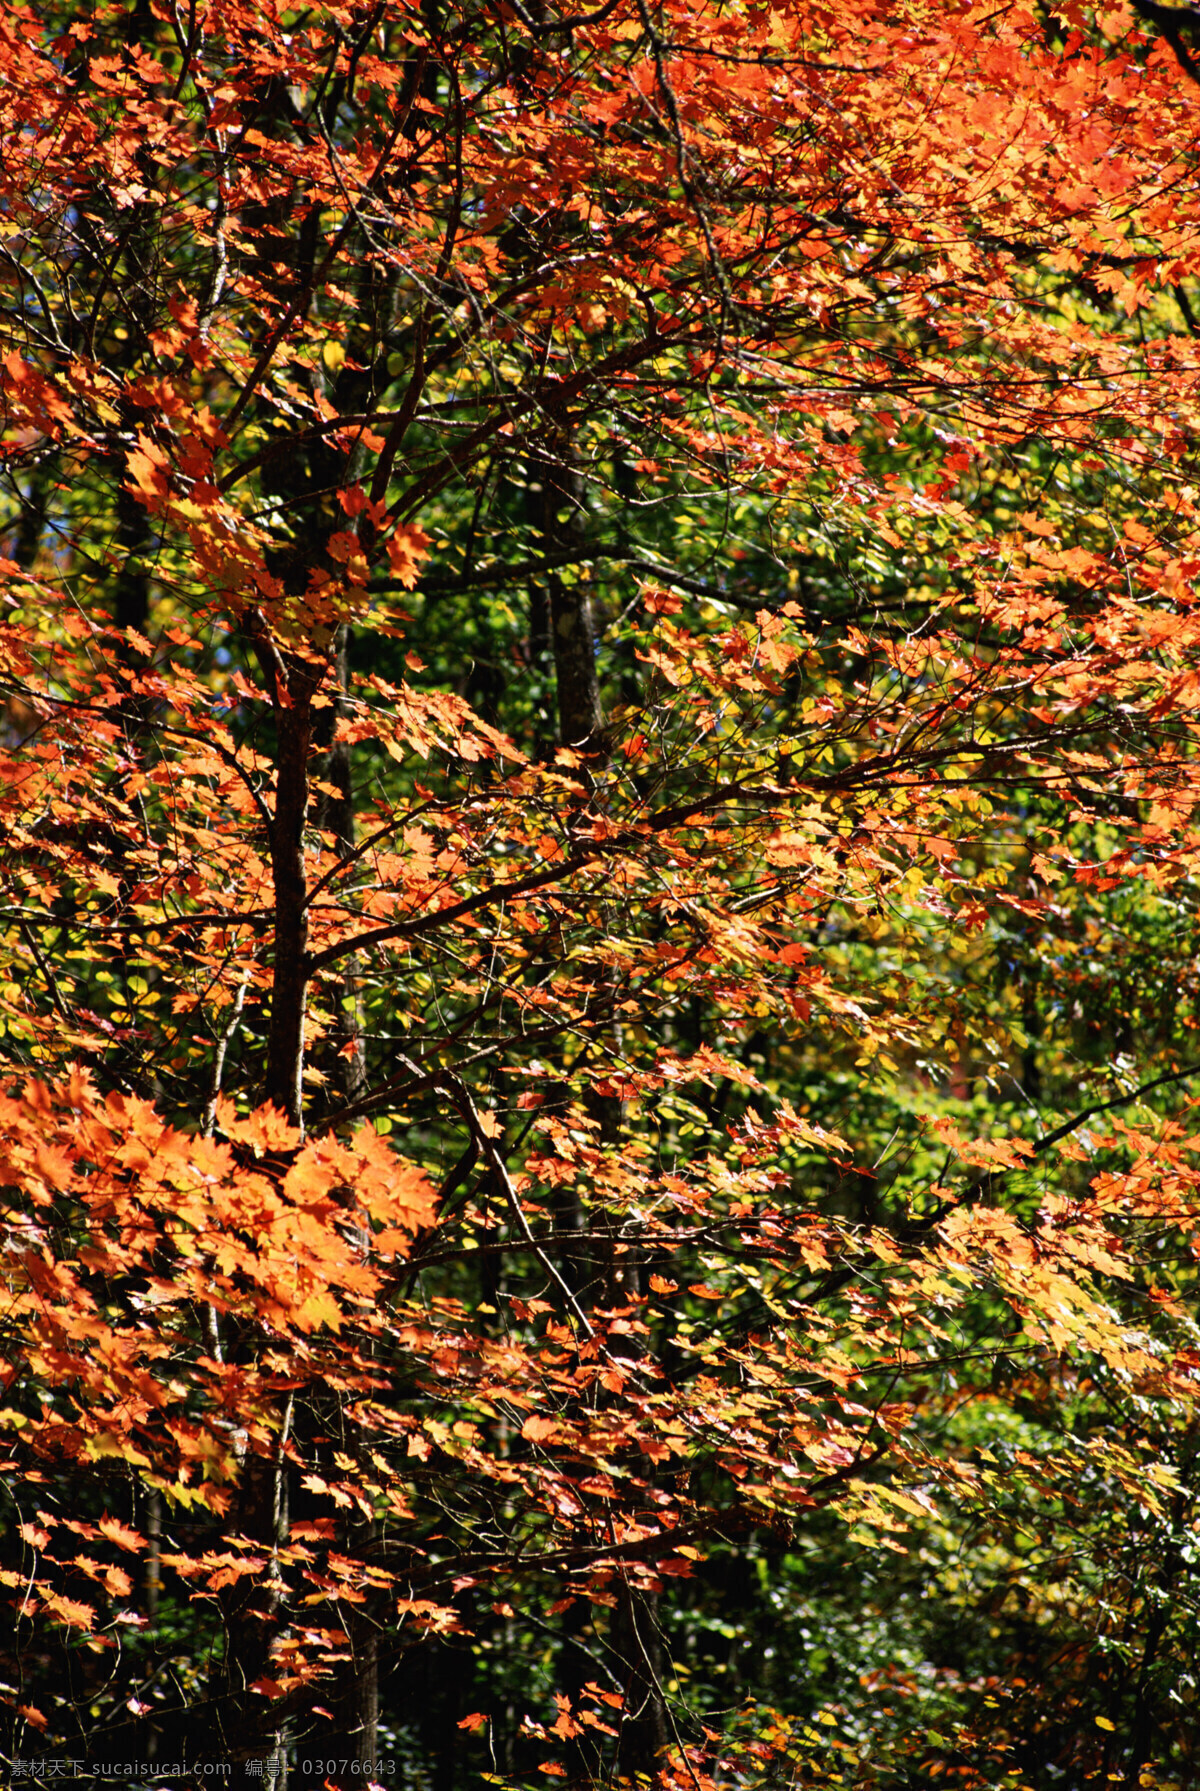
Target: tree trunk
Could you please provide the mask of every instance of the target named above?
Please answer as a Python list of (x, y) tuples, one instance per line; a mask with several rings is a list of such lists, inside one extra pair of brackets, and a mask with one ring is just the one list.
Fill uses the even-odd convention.
[(549, 566), (536, 586), (530, 605), (536, 622), (539, 606), (544, 606), (555, 672), (559, 740), (562, 745), (586, 754), (600, 750), (603, 720), (596, 655), (596, 632), (590, 586), (581, 566), (561, 565), (573, 546), (582, 546), (583, 489), (569, 435), (563, 430), (548, 428), (529, 458), (530, 507)]
[[(323, 780), (336, 794), (322, 793), (316, 806), (315, 823), (317, 831), (332, 835), (334, 849), (343, 861), (353, 853), (356, 841), (352, 769), (349, 742), (336, 739), (337, 721), (349, 713), (349, 630), (345, 625), (337, 631), (334, 668), (337, 694), (333, 703), (318, 712), (317, 743), (325, 748)], [(338, 994), (333, 997), (333, 1025), (329, 1042), (335, 1052), (329, 1067), (340, 1103), (351, 1104), (363, 1094), (367, 1084), (366, 1061), (358, 999), (358, 960), (351, 954), (341, 961)]]
[(308, 982), (307, 886), (304, 841), (310, 794), (308, 759), (313, 727), (312, 700), (320, 685), (323, 670), (293, 653), (282, 653), (260, 624), (256, 643), (271, 696), (277, 733), (276, 794), (269, 836), (274, 898), (274, 961), (264, 1098), (279, 1106), (294, 1126), (303, 1127), (304, 1024)]
[(614, 1650), (620, 1659), (624, 1706), (618, 1742), (618, 1779), (643, 1783), (652, 1779), (661, 1766), (669, 1740), (663, 1685), (664, 1656), (658, 1620), (659, 1596), (624, 1581), (620, 1586), (612, 1639)]
[[(329, 1705), (333, 1713), (332, 1732), (318, 1731), (311, 1741), (312, 1750), (328, 1760), (346, 1763), (320, 1779), (356, 1791), (378, 1775), (379, 1672), (378, 1627), (370, 1606), (347, 1604), (342, 1609), (350, 1660), (338, 1666)], [(328, 787), (315, 806), (316, 830), (332, 837), (333, 850), (344, 860), (353, 853), (356, 840), (352, 769), (349, 743), (336, 740), (337, 720), (348, 712), (350, 631), (344, 626), (337, 631), (335, 650), (336, 699), (318, 712), (317, 737), (325, 752), (321, 776)], [(338, 1101), (349, 1105), (360, 1097), (367, 1087), (366, 1061), (358, 1002), (358, 963), (352, 955), (342, 961), (332, 996), (333, 1025), (328, 1036), (325, 1067)], [(377, 1530), (373, 1524), (343, 1522), (338, 1547), (350, 1556), (359, 1554)], [(332, 1421), (341, 1432), (341, 1449), (362, 1458), (368, 1439), (355, 1427), (345, 1425), (339, 1417)], [(370, 1250), (370, 1229), (356, 1232), (364, 1255)]]
[[(272, 1673), (271, 1649), (280, 1629), (280, 1599), (274, 1574), (270, 1567), (265, 1577), (243, 1576), (219, 1594), (225, 1642), (216, 1709), (218, 1739), (232, 1767), (232, 1775), (222, 1783), (268, 1791), (287, 1791), (287, 1737), (284, 1723), (272, 1719), (269, 1699), (255, 1686)], [(275, 1459), (249, 1454), (243, 1464), (235, 1522), (237, 1532), (259, 1543), (271, 1563), (287, 1539), (289, 1521), (283, 1456), (287, 1431), (287, 1419)]]
[[(568, 557), (572, 546), (582, 547), (583, 489), (569, 437), (564, 430), (546, 435), (530, 468), (540, 490), (540, 535), (550, 566), (545, 574), (555, 674), (560, 744), (582, 754), (597, 765), (606, 750), (597, 656), (596, 622), (590, 588), (579, 567), (560, 569), (554, 564)], [(618, 1772), (622, 1778), (652, 1777), (669, 1740), (663, 1686), (663, 1654), (657, 1617), (658, 1597), (625, 1580), (619, 1587), (618, 1604), (609, 1640), (618, 1659), (625, 1704), (618, 1745)], [(593, 1244), (588, 1247), (588, 1273), (582, 1274), (577, 1252), (569, 1252), (565, 1267), (574, 1292), (613, 1304), (636, 1290), (637, 1260)], [(585, 1100), (602, 1144), (618, 1145), (623, 1127), (623, 1104), (618, 1097), (589, 1090)], [(564, 1189), (557, 1222), (566, 1230), (582, 1230), (604, 1224), (601, 1215), (585, 1215), (577, 1188)], [(578, 1640), (569, 1639), (562, 1651), (558, 1675), (566, 1697), (578, 1696), (581, 1653)], [(581, 1748), (569, 1763), (577, 1783), (587, 1780)]]

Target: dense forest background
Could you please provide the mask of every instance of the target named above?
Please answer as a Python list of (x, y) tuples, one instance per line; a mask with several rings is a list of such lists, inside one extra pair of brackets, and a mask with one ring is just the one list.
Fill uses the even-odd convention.
[(0, 1705), (7, 1773), (163, 1783), (347, 1786), (979, 1787), (1194, 1786), (1198, 1736), (1197, 873), (1199, 100), (1185, 20), (1172, 9), (865, 0), (612, 0), (573, 14), (535, 0), (393, 0), (289, 9), (266, 0), (135, 0), (134, 5), (11, 5), (0, 20), (0, 754), (0, 1182), (3, 1186)]

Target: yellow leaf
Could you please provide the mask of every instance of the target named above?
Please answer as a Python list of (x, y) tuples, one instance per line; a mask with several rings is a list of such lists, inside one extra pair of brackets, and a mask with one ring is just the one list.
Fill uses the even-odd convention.
[(100, 1434), (84, 1441), (83, 1452), (88, 1459), (97, 1460), (108, 1458), (122, 1459), (135, 1465), (149, 1467), (151, 1459), (138, 1450), (125, 1438), (109, 1434)]

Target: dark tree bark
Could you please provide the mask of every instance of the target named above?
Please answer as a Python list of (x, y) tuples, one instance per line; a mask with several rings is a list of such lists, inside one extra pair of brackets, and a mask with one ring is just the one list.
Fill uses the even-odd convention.
[[(596, 630), (590, 586), (583, 574), (569, 579), (554, 563), (568, 557), (571, 547), (581, 547), (584, 515), (583, 488), (568, 431), (547, 425), (529, 459), (531, 510), (550, 567), (535, 584), (533, 622), (541, 621), (549, 636), (555, 674), (559, 743), (585, 754), (600, 750), (604, 722), (598, 673)], [(544, 621), (535, 613), (542, 605)]]
[[(272, 1719), (269, 1702), (254, 1684), (272, 1673), (271, 1648), (279, 1633), (281, 1618), (279, 1590), (273, 1573), (262, 1579), (244, 1576), (218, 1594), (225, 1640), (222, 1664), (216, 1687), (215, 1724), (220, 1743), (232, 1766), (232, 1777), (223, 1783), (276, 1791), (286, 1791), (288, 1773), (286, 1725), (281, 1719)], [(252, 1454), (244, 1460), (234, 1520), (240, 1533), (257, 1541), (270, 1559), (287, 1541), (289, 1517), (283, 1455), (287, 1429), (274, 1459)]]
[[(589, 582), (581, 578), (569, 582), (552, 564), (583, 545), (583, 486), (567, 430), (548, 427), (530, 463), (531, 483), (538, 487), (539, 538), (551, 567), (544, 576), (555, 677), (560, 744), (584, 755), (583, 773), (602, 762), (606, 749), (598, 663), (596, 621)], [(663, 1685), (663, 1655), (655, 1595), (626, 1580), (620, 1584), (617, 1609), (608, 1642), (617, 1659), (626, 1704), (618, 1744), (618, 1773), (623, 1777), (652, 1777), (669, 1740)], [(567, 1250), (563, 1267), (569, 1285), (587, 1301), (616, 1303), (636, 1290), (637, 1259), (592, 1242), (582, 1251)], [(589, 1089), (585, 1100), (602, 1144), (614, 1146), (620, 1142), (624, 1115), (620, 1099)], [(576, 1635), (565, 1644), (559, 1664), (560, 1683), (568, 1698), (576, 1697), (588, 1677), (594, 1677)], [(562, 1229), (593, 1232), (603, 1226), (603, 1215), (586, 1215), (578, 1187), (564, 1188), (557, 1219)], [(583, 1748), (574, 1749), (569, 1768), (576, 1783), (587, 1783), (587, 1763)]]
[(312, 700), (321, 679), (294, 654), (282, 655), (272, 644), (260, 645), (260, 657), (269, 673), (278, 739), (275, 806), (271, 824), (270, 847), (274, 900), (274, 959), (264, 1098), (279, 1105), (293, 1125), (303, 1127), (304, 1022), (308, 979), (307, 881), (303, 841), (310, 796), (308, 759), (312, 733)]
[[(314, 824), (318, 831), (332, 836), (333, 848), (343, 860), (352, 854), (356, 842), (352, 764), (349, 743), (336, 738), (337, 721), (349, 713), (349, 628), (339, 628), (335, 644), (334, 679), (337, 695), (332, 703), (318, 711), (317, 744), (324, 748), (322, 779), (335, 793), (322, 792), (315, 807)], [(333, 999), (333, 1025), (329, 1041), (334, 1053), (329, 1068), (341, 1104), (351, 1105), (366, 1091), (366, 1060), (358, 995), (358, 960), (352, 955), (342, 960), (340, 974)]]

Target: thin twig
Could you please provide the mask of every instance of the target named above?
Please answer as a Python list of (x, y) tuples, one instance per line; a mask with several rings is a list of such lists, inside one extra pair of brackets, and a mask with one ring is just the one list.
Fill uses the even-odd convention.
[(218, 1040), (214, 1064), (210, 1098), (204, 1110), (203, 1137), (211, 1139), (215, 1132), (217, 1104), (221, 1093), (224, 1066), (228, 1048), (238, 1028), (246, 991), (251, 974), (248, 970), (242, 980), (236, 993), (228, 1023)]
[(480, 1151), (504, 1192), (507, 1202), (527, 1244), (542, 1266), (559, 1288), (582, 1330), (589, 1338), (595, 1335), (593, 1326), (568, 1285), (533, 1233), (509, 1174), (508, 1169), (491, 1133), (485, 1128), (482, 1117), (464, 1082), (450, 1071), (442, 1071), (437, 1078), (454, 1100), (469, 1125)]

